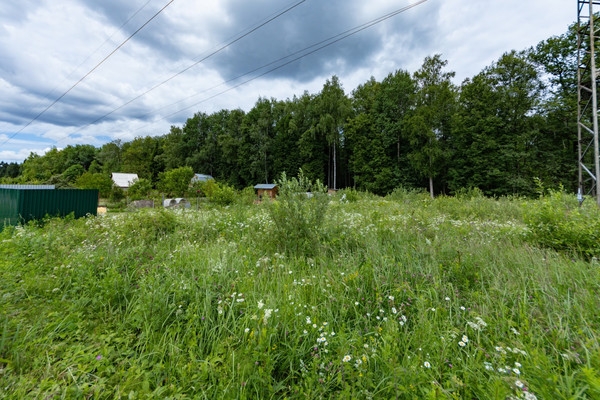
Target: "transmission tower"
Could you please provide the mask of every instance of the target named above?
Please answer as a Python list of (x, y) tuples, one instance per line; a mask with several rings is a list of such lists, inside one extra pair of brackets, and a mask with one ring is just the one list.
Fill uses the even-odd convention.
[(579, 171), (578, 176), (578, 196), (581, 202), (585, 194), (595, 196), (598, 206), (600, 206), (600, 185), (597, 181), (600, 177), (600, 168), (598, 128), (598, 110), (597, 103), (598, 81), (598, 65), (596, 43), (600, 43), (599, 31), (594, 20), (599, 18), (595, 11), (600, 4), (600, 0), (578, 0), (578, 23), (577, 27), (578, 47), (578, 156)]

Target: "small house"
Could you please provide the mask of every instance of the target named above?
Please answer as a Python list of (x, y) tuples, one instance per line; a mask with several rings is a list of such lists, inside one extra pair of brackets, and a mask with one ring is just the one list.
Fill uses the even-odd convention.
[(133, 173), (112, 173), (111, 178), (115, 186), (116, 186), (126, 191), (133, 183), (139, 179), (137, 174)]
[(277, 185), (275, 184), (258, 184), (254, 186), (255, 192), (256, 192), (259, 199), (260, 200), (264, 199), (265, 198), (273, 199), (276, 197), (277, 193)]

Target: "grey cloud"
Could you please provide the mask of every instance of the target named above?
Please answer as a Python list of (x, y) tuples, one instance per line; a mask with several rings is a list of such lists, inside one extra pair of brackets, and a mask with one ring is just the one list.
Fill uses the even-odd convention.
[[(236, 43), (210, 61), (211, 65), (218, 69), (222, 76), (227, 79), (239, 76), (253, 69), (323, 41), (369, 21), (367, 18), (357, 13), (359, 1), (334, 0), (325, 2), (308, 1)], [(345, 73), (330, 68), (332, 63), (339, 65), (348, 70), (368, 66), (373, 56), (382, 50), (387, 39), (377, 25), (334, 44), (282, 69), (273, 72), (273, 76), (282, 76), (303, 81), (322, 75)], [(274, 0), (261, 2), (261, 8), (248, 2), (237, 1), (230, 3), (229, 10), (235, 26), (241, 29), (256, 21), (264, 20), (267, 11), (281, 9), (281, 4)], [(430, 30), (417, 26), (426, 22), (428, 26), (435, 18), (421, 18), (415, 19), (414, 10), (408, 10), (414, 14), (407, 18), (402, 13), (385, 22), (400, 35), (410, 35), (418, 40), (419, 46), (431, 39)], [(233, 33), (223, 31), (220, 36), (224, 37)]]

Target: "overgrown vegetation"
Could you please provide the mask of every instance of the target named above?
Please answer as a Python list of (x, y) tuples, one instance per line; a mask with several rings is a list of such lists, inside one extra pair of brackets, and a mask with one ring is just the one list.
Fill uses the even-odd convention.
[(54, 148), (42, 155), (32, 154), (20, 165), (0, 164), (0, 180), (4, 183), (52, 183), (58, 186), (97, 187), (104, 194), (111, 190), (104, 185), (112, 172), (131, 172), (151, 182), (153, 188), (168, 197), (184, 197), (188, 182), (182, 169), (188, 168), (197, 173), (210, 174), (218, 181), (238, 190), (261, 183), (273, 182), (284, 172), (293, 177), (300, 168), (311, 181), (319, 180), (330, 188), (353, 188), (384, 196), (399, 188), (428, 190), (436, 195), (457, 193), (466, 188), (478, 187), (486, 196), (536, 196), (531, 180), (538, 176), (556, 190), (561, 185), (571, 192), (576, 191), (577, 91), (576, 24), (560, 36), (550, 38), (525, 51), (508, 51), (480, 72), (457, 85), (450, 65), (439, 55), (428, 55), (415, 71), (396, 70), (379, 80), (372, 78), (354, 88), (345, 88), (336, 75), (327, 79), (318, 93), (287, 94), (287, 99), (259, 98), (250, 110), (233, 109), (207, 113), (200, 110), (188, 118), (185, 123), (157, 136), (136, 138), (129, 142), (113, 141), (99, 148), (89, 145), (67, 146), (63, 149)]
[[(600, 397), (600, 306), (598, 265), (589, 242), (571, 238), (568, 223), (590, 230), (599, 220), (591, 208), (578, 209), (574, 197), (554, 192), (537, 200), (486, 198), (476, 191), (431, 200), (427, 193), (399, 189), (385, 199), (350, 190), (326, 198), (318, 184), (312, 187), (314, 198), (298, 195), (309, 183), (301, 178), (281, 177), (283, 192), (277, 202), (251, 205), (239, 200), (226, 207), (205, 205), (198, 210), (167, 210), (113, 214), (85, 219), (50, 219), (44, 223), (4, 229), (0, 236), (0, 397), (11, 399), (34, 398), (291, 398), (565, 399), (569, 398), (594, 399)], [(303, 224), (318, 221), (314, 229)]]

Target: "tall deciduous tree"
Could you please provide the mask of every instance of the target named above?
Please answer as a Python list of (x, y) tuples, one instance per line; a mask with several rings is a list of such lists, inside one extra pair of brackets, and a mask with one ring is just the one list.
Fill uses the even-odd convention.
[(329, 161), (328, 170), (328, 186), (337, 189), (337, 177), (338, 149), (343, 141), (344, 129), (346, 121), (351, 115), (351, 104), (342, 87), (337, 76), (333, 76), (331, 80), (327, 80), (321, 92), (316, 99), (316, 112), (318, 116), (318, 120), (315, 129), (316, 133), (325, 138), (330, 150), (328, 157)]
[(132, 142), (128, 142), (123, 145), (122, 152), (122, 172), (131, 173), (136, 173), (141, 178), (149, 179), (155, 183), (158, 179), (158, 174), (164, 170), (159, 155), (162, 150), (161, 145), (161, 138), (147, 136), (135, 138)]
[(118, 139), (105, 144), (100, 148), (100, 149), (96, 156), (96, 159), (102, 166), (103, 171), (107, 174), (110, 174), (114, 172), (122, 172), (122, 151), (123, 145), (122, 140)]
[(406, 134), (411, 146), (408, 156), (411, 163), (417, 171), (429, 180), (429, 188), (432, 199), (434, 195), (434, 179), (444, 171), (448, 156), (445, 142), (450, 133), (451, 121), (456, 100), (456, 92), (451, 80), (454, 76), (454, 72), (444, 72), (447, 62), (443, 60), (439, 54), (432, 57), (426, 57), (421, 68), (413, 74), (417, 87), (415, 108), (407, 122)]
[(503, 55), (499, 61), (472, 79), (464, 83), (460, 99), (460, 107), (456, 119), (456, 128), (453, 133), (452, 146), (455, 152), (452, 167), (450, 187), (455, 190), (464, 187), (479, 187), (486, 195), (533, 194), (533, 181), (539, 164), (545, 161), (536, 154), (536, 146), (541, 137), (539, 128), (543, 122), (538, 110), (541, 85), (536, 68), (525, 53), (510, 52)]

